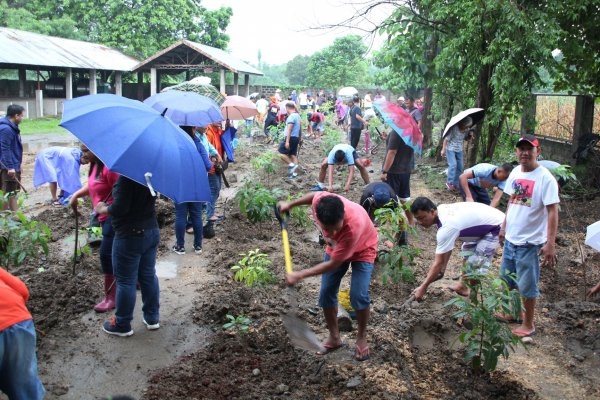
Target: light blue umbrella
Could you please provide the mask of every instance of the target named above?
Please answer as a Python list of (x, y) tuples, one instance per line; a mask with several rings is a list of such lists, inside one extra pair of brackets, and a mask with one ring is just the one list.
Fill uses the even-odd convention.
[(213, 99), (196, 93), (174, 90), (158, 93), (144, 100), (144, 102), (173, 121), (175, 124), (180, 125), (205, 127), (213, 123), (220, 122), (224, 120), (220, 107)]
[(192, 139), (171, 121), (149, 106), (141, 102), (110, 94), (96, 94), (65, 101), (63, 116), (60, 125), (71, 132), (87, 146), (108, 168), (161, 193), (176, 202), (191, 202), (210, 201), (210, 193), (206, 171), (199, 153)]

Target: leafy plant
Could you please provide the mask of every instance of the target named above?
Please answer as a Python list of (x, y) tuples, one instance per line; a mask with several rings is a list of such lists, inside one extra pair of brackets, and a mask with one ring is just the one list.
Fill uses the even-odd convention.
[[(295, 207), (290, 210), (290, 216), (292, 221), (297, 225), (301, 227), (307, 227), (311, 225), (312, 221), (308, 213), (308, 209), (305, 207)], [(302, 197), (302, 194), (295, 196), (290, 195), (286, 198), (288, 202), (298, 198)]]
[(321, 144), (321, 148), (325, 156), (329, 153), (334, 146), (342, 142), (343, 134), (344, 133), (337, 128), (334, 128), (326, 126), (322, 138)]
[[(47, 225), (31, 219), (22, 212), (18, 211), (2, 210), (0, 213), (0, 264), (7, 269), (11, 266), (16, 266), (21, 265), (28, 256), (36, 256), (40, 248), (47, 255), (49, 250), (48, 247), (48, 242), (51, 236), (51, 232)], [(2, 209), (8, 201), (8, 194), (3, 194), (0, 190), (0, 209)], [(20, 210), (23, 203), (24, 196), (20, 196), (18, 201)]]
[(273, 273), (268, 267), (271, 263), (266, 254), (261, 253), (259, 249), (251, 250), (246, 254), (242, 253), (240, 255), (244, 257), (235, 265), (230, 269), (235, 271), (234, 279), (239, 282), (243, 282), (247, 287), (258, 286), (263, 286), (275, 282), (275, 277)]
[[(420, 253), (420, 250), (411, 246), (402, 246), (394, 245), (389, 249), (380, 253), (379, 260), (383, 267), (382, 280), (385, 285), (391, 280), (393, 283), (404, 282), (413, 282), (415, 279), (414, 272), (411, 266), (415, 257)], [(398, 235), (402, 232), (406, 232), (410, 230), (414, 232), (414, 228), (409, 228), (408, 222), (404, 211), (409, 209), (409, 203), (400, 204), (397, 208), (385, 207), (375, 210), (375, 223), (380, 227), (379, 231), (385, 242), (396, 243)]]
[(245, 334), (249, 330), (252, 320), (242, 314), (235, 317), (227, 313), (226, 318), (229, 321), (222, 326), (224, 330), (230, 331), (236, 334), (241, 335)]
[(260, 222), (268, 220), (273, 217), (273, 207), (276, 203), (278, 199), (284, 195), (284, 191), (282, 189), (278, 188), (269, 189), (259, 182), (246, 181), (242, 187), (238, 191), (235, 198), (238, 199), (240, 211), (244, 213), (251, 222)]
[(265, 176), (267, 181), (267, 185), (271, 187), (271, 179), (272, 175), (276, 173), (279, 168), (279, 160), (277, 159), (274, 151), (269, 150), (252, 159), (251, 164), (254, 169)]
[(457, 340), (466, 345), (464, 357), (466, 361), (470, 363), (474, 371), (478, 372), (483, 371), (490, 372), (495, 370), (500, 356), (507, 359), (510, 351), (514, 351), (516, 345), (522, 343), (519, 337), (513, 335), (508, 325), (497, 320), (496, 316), (498, 312), (510, 315), (520, 315), (522, 310), (518, 291), (511, 291), (504, 280), (475, 265), (468, 264), (465, 268), (465, 284), (470, 290), (470, 299), (457, 297), (447, 302), (444, 306), (457, 308), (452, 317), (459, 319), (468, 319), (471, 323), (463, 325), (472, 327), (458, 336)]

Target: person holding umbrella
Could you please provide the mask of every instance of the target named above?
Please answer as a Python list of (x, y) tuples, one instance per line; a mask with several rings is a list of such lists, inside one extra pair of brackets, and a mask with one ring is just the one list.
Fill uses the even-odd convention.
[(134, 333), (131, 325), (136, 299), (136, 283), (139, 282), (142, 295), (142, 302), (143, 322), (149, 331), (159, 329), (159, 284), (155, 268), (156, 258), (160, 237), (159, 228), (155, 208), (156, 197), (152, 195), (149, 188), (121, 175), (116, 182), (112, 194), (114, 199), (111, 205), (101, 201), (96, 205), (95, 210), (99, 215), (110, 215), (115, 233), (112, 256), (115, 277), (117, 282), (115, 315), (103, 323), (102, 327), (103, 331), (109, 334), (122, 337), (130, 336)]
[[(111, 204), (113, 200), (112, 195), (112, 189), (120, 174), (110, 171), (101, 160), (84, 145), (80, 145), (82, 157), (90, 162), (88, 181), (78, 190), (71, 197), (69, 203), (76, 214), (80, 197), (89, 196), (94, 208), (101, 202)], [(102, 238), (100, 246), (100, 263), (101, 269), (104, 275), (104, 296), (102, 300), (93, 307), (95, 311), (101, 313), (109, 311), (115, 308), (116, 285), (114, 275), (112, 259), (112, 252), (114, 236), (114, 231), (112, 225), (112, 219), (110, 215), (106, 214), (102, 215), (96, 215), (102, 231)]]
[[(188, 220), (188, 215), (194, 237), (194, 251), (197, 255), (202, 253), (203, 226), (202, 221), (202, 202), (181, 202), (175, 204), (175, 226), (176, 244), (172, 247), (172, 251), (180, 255), (185, 254), (185, 240), (186, 224)], [(200, 140), (195, 134), (193, 126), (181, 126), (180, 128), (189, 135), (194, 142), (203, 161), (203, 166), (207, 172), (213, 168), (213, 165), (209, 158), (208, 152)]]
[(453, 191), (457, 191), (459, 187), (459, 182), (458, 178), (460, 174), (462, 174), (464, 168), (463, 157), (463, 148), (464, 142), (468, 133), (468, 129), (473, 126), (472, 117), (466, 117), (451, 128), (449, 133), (444, 138), (441, 152), (441, 156), (447, 158), (448, 166), (447, 180), (446, 185), (448, 190)]

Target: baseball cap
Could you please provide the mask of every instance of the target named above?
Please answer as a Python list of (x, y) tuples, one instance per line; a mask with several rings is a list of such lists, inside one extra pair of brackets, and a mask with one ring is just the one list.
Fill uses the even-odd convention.
[(529, 134), (523, 134), (519, 139), (517, 142), (516, 146), (518, 147), (520, 143), (526, 142), (530, 144), (534, 147), (539, 147), (539, 142), (537, 138), (533, 135)]
[(373, 197), (375, 201), (375, 205), (379, 207), (380, 207), (388, 203), (391, 199), (389, 192), (385, 187), (378, 187), (374, 190), (373, 195)]

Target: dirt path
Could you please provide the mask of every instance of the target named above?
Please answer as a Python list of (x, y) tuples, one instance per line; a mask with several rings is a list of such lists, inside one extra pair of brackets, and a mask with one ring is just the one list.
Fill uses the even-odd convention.
[[(373, 387), (372, 396), (361, 393), (371, 399), (379, 389), (388, 398), (447, 398), (459, 383), (443, 380), (438, 374), (448, 373), (450, 368), (460, 370), (460, 350), (450, 346), (457, 331), (442, 304), (452, 297), (443, 289), (454, 283), (460, 272), (461, 258), (454, 252), (444, 278), (431, 286), (428, 297), (409, 314), (396, 312), (404, 299), (394, 296), (405, 291), (392, 288), (388, 297), (377, 283), (379, 297), (374, 296), (373, 359), (370, 363), (357, 365), (349, 362), (347, 352), (341, 352), (322, 362), (304, 352), (292, 352), (284, 338), (267, 336), (253, 345), (262, 352), (253, 362), (263, 362), (265, 377), (255, 381), (254, 366), (247, 371), (237, 351), (224, 339), (216, 315), (221, 315), (223, 310), (249, 310), (261, 324), (255, 329), (281, 333), (277, 309), (266, 299), (233, 286), (226, 271), (232, 257), (249, 248), (259, 248), (281, 260), (279, 237), (276, 224), (253, 226), (244, 222), (238, 215), (227, 216), (239, 232), (230, 232), (221, 227), (216, 239), (204, 241), (202, 256), (189, 253), (181, 257), (164, 251), (157, 264), (161, 288), (161, 329), (147, 332), (141, 321), (139, 294), (133, 323), (134, 335), (129, 338), (116, 338), (105, 334), (99, 327), (106, 316), (89, 311), (71, 314), (65, 309), (64, 315), (76, 317), (47, 332), (40, 342), (40, 373), (48, 391), (47, 399), (96, 399), (120, 393), (140, 398), (157, 389), (164, 381), (153, 386), (148, 379), (161, 369), (163, 378), (182, 374), (184, 389), (200, 379), (206, 388), (214, 383), (217, 389), (225, 383), (242, 387), (246, 383), (265, 393), (264, 397), (280, 397), (279, 385), (290, 385), (289, 374), (304, 379), (306, 373), (299, 367), (315, 368), (323, 376), (306, 378), (310, 387), (298, 388), (290, 398), (308, 398), (303, 394), (319, 382), (325, 385), (319, 392), (338, 398), (352, 398), (352, 388), (342, 396), (338, 387), (362, 379), (366, 388)], [(600, 339), (596, 339), (581, 326), (600, 319), (600, 306), (596, 303), (558, 303), (549, 295), (540, 302), (538, 327), (540, 331), (529, 351), (521, 349), (506, 361), (500, 361), (499, 371), (493, 377), (504, 382), (518, 382), (543, 399), (594, 398), (600, 387), (598, 378)], [(424, 251), (418, 262), (417, 279), (422, 279), (433, 257), (435, 230), (419, 230), (419, 237), (410, 240)], [(416, 176), (412, 181), (412, 196), (428, 196), (438, 203), (458, 200), (446, 191), (430, 189)], [(295, 260), (302, 259), (302, 265), (316, 260), (305, 244), (315, 240), (308, 227), (305, 237), (291, 236)], [(68, 145), (72, 139), (68, 133), (55, 136), (23, 137), (31, 146)], [(236, 183), (222, 193), (222, 200), (231, 201), (249, 163), (246, 158), (242, 164), (233, 165), (228, 173)], [(42, 204), (47, 197), (47, 188), (32, 190), (26, 204), (28, 211), (35, 214), (48, 208)], [(313, 306), (319, 284), (316, 280), (303, 283), (301, 290), (305, 305)], [(312, 316), (305, 313), (319, 336), (326, 334), (318, 312)], [(292, 185), (296, 191), (305, 191), (313, 182), (313, 176), (302, 177)], [(34, 152), (29, 152), (23, 174), (31, 179)], [(317, 169), (322, 155), (310, 157), (309, 170)], [(267, 369), (279, 366), (281, 375), (266, 377)], [(482, 398), (465, 386), (465, 398)], [(175, 240), (167, 235), (162, 244), (168, 249)], [(256, 152), (259, 147), (246, 143), (245, 151)], [(98, 281), (93, 297), (99, 293), (99, 274), (90, 278)], [(434, 388), (427, 384), (428, 378), (440, 380)], [(236, 366), (232, 376), (219, 374)], [(200, 363), (200, 368), (189, 362), (195, 356)], [(400, 336), (391, 328), (404, 327)], [(219, 346), (203, 355), (203, 349)], [(298, 370), (285, 370), (299, 363)], [(169, 389), (175, 391), (177, 383), (171, 383)], [(374, 171), (370, 178), (378, 179)], [(380, 161), (375, 159), (374, 170)], [(467, 375), (462, 382), (472, 379)]]

